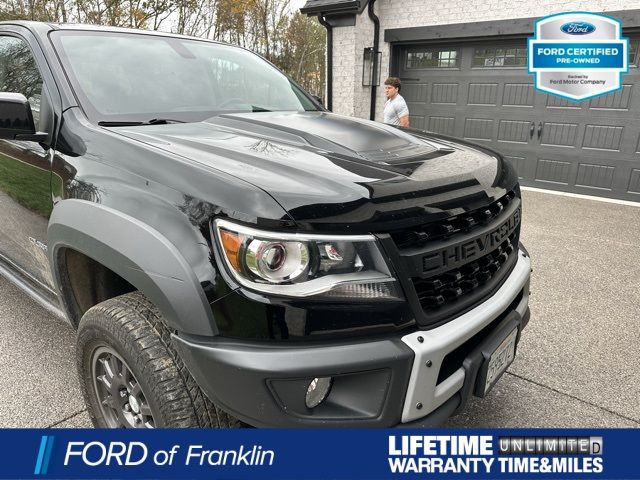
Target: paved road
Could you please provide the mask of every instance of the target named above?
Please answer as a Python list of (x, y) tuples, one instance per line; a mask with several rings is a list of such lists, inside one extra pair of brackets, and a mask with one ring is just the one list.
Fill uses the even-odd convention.
[[(519, 348), (517, 358), (487, 399), (471, 401), (465, 412), (450, 420), (448, 426), (499, 427), (640, 427), (640, 208), (527, 191), (525, 197), (523, 239), (532, 255), (534, 272), (531, 303), (532, 317)], [(54, 318), (4, 279), (0, 278), (0, 427), (82, 427), (90, 425), (79, 390), (74, 365), (74, 333), (68, 325)]]

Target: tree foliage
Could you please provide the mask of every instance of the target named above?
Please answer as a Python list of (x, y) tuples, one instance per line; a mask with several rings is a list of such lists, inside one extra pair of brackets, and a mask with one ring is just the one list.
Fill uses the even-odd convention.
[(283, 70), (310, 92), (321, 96), (324, 90), (326, 34), (324, 28), (315, 20), (302, 15), (291, 7), (290, 0), (0, 0), (0, 20), (30, 20), (52, 22), (71, 22), (168, 31), (237, 44), (260, 54)]

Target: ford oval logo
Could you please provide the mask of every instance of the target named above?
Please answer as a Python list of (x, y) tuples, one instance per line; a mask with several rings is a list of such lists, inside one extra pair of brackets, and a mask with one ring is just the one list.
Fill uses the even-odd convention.
[(584, 35), (592, 33), (597, 29), (593, 24), (586, 22), (570, 22), (564, 24), (560, 27), (561, 31), (567, 34), (574, 35)]

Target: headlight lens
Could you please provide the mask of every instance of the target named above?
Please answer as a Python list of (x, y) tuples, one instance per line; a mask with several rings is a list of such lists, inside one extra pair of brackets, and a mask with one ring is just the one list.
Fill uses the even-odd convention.
[(393, 277), (379, 249), (375, 238), (370, 235), (348, 236), (331, 236), (296, 234), (285, 234), (263, 231), (219, 219), (215, 221), (214, 227), (221, 253), (230, 272), (241, 285), (260, 292), (283, 296), (302, 297), (315, 295), (337, 300), (344, 299), (389, 300), (402, 298), (397, 282)]
[(246, 248), (245, 259), (246, 265), (251, 272), (257, 277), (273, 283), (282, 283), (296, 280), (306, 272), (310, 265), (309, 252), (307, 247), (304, 243), (298, 242), (289, 242), (267, 241), (257, 239), (253, 239), (248, 244)]

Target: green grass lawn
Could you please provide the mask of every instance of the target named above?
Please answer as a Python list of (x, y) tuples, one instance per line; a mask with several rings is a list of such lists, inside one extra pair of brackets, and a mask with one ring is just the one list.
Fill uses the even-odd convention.
[[(51, 175), (50, 171), (41, 169), (0, 153), (0, 189), (26, 208), (45, 217), (49, 217), (52, 209), (51, 192)], [(53, 177), (60, 182), (61, 180), (57, 177)]]

